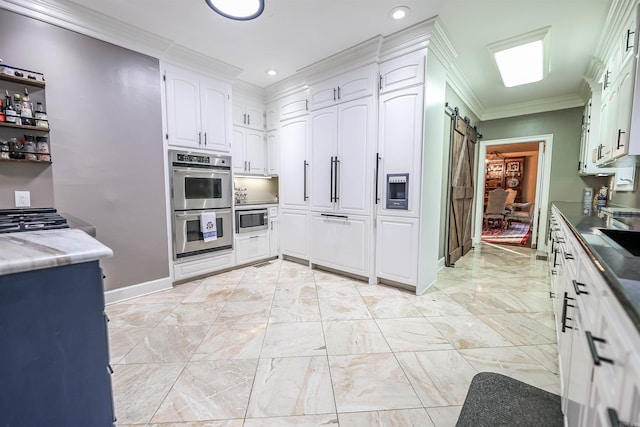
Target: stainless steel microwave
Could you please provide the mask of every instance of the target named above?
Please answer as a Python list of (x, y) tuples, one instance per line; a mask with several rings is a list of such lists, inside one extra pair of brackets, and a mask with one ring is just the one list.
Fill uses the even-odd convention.
[(268, 209), (251, 209), (249, 210), (236, 210), (236, 233), (244, 233), (263, 230), (268, 228)]

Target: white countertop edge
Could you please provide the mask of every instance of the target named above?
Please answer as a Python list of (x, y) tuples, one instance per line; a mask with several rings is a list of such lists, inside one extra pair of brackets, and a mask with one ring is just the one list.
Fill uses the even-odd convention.
[(60, 229), (58, 230), (47, 230), (0, 234), (0, 275), (4, 275), (94, 261), (113, 256), (112, 250), (87, 234), (83, 231), (76, 229)]

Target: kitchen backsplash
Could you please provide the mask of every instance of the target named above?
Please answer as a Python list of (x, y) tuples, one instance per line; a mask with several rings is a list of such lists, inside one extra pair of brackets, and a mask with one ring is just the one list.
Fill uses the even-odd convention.
[(236, 177), (234, 180), (234, 189), (236, 204), (274, 203), (278, 203), (278, 177), (257, 177), (253, 178), (249, 177)]

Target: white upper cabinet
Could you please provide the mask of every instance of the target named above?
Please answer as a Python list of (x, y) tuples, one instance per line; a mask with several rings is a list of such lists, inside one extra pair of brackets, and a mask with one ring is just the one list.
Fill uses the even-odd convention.
[(379, 69), (380, 76), (379, 79), (379, 89), (381, 94), (410, 86), (424, 83), (425, 75), (425, 55), (423, 51), (419, 51), (381, 63)]
[(633, 104), (636, 61), (628, 61), (620, 73), (619, 78), (616, 82), (617, 102), (617, 113), (615, 117), (614, 130), (615, 131), (614, 138), (612, 142), (611, 157), (615, 159), (628, 154), (630, 141), (629, 137)]
[(168, 66), (165, 73), (166, 95), (167, 131), (169, 145), (182, 147), (221, 151), (230, 151), (230, 118), (231, 112), (230, 101), (231, 86), (225, 83), (181, 69)]
[[(279, 198), (282, 209), (288, 208), (301, 209), (307, 208), (309, 191), (308, 186), (309, 170), (309, 128), (308, 117), (303, 116), (295, 119), (291, 119), (281, 123), (279, 134), (280, 144), (280, 158), (279, 179), (280, 191)], [(283, 229), (285, 224), (283, 221)]]
[(367, 96), (373, 95), (376, 84), (376, 65), (372, 64), (345, 73), (330, 79), (325, 80), (311, 86), (309, 90), (309, 107), (312, 111), (339, 103), (345, 102)]
[(264, 107), (258, 103), (246, 102), (240, 99), (238, 99), (233, 101), (233, 125), (264, 131), (265, 127), (265, 116)]
[(266, 145), (263, 132), (234, 126), (233, 135), (232, 166), (234, 173), (239, 174), (257, 174), (262, 175), (266, 173)]
[(637, 18), (637, 13), (632, 13), (631, 15), (625, 24), (619, 36), (619, 50), (621, 57), (621, 66), (624, 67), (627, 61), (632, 60), (638, 51), (637, 45), (638, 43)]
[(278, 140), (277, 135), (277, 131), (271, 131), (267, 133), (266, 137), (267, 151), (267, 175), (278, 175), (279, 169), (279, 158), (280, 154)]
[[(381, 95), (379, 100), (378, 133), (379, 139), (378, 143), (379, 159), (377, 176), (378, 182), (378, 194), (374, 196), (378, 199), (378, 213), (386, 215), (418, 217), (419, 212), (423, 130), (423, 105), (424, 93), (423, 86), (419, 85)], [(386, 205), (387, 191), (387, 174), (405, 174), (408, 173), (408, 210), (387, 209)]]
[(311, 114), (312, 153), (310, 166), (311, 176), (311, 209), (322, 211), (337, 211), (353, 214), (370, 214), (373, 203), (371, 192), (373, 181), (371, 170), (374, 159), (372, 149), (374, 119), (372, 96), (316, 111)]
[(280, 102), (280, 120), (282, 121), (287, 120), (308, 114), (309, 110), (308, 89), (283, 98)]
[(266, 106), (265, 114), (266, 124), (266, 130), (269, 131), (277, 130), (279, 121), (279, 105), (276, 103), (271, 103)]
[(585, 106), (583, 114), (583, 121), (581, 139), (579, 167), (579, 171), (581, 175), (615, 174), (615, 168), (605, 168), (597, 166), (597, 157), (599, 150), (599, 138), (601, 106), (600, 91), (598, 88), (598, 91), (592, 94), (592, 97)]

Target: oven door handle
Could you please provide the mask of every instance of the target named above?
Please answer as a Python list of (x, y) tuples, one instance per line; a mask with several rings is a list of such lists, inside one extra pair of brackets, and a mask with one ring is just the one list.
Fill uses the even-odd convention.
[(211, 167), (190, 167), (176, 166), (172, 166), (173, 172), (187, 172), (208, 173), (212, 173), (226, 175), (230, 175), (230, 170), (225, 168)]
[[(198, 211), (186, 213), (182, 213), (174, 212), (174, 217), (177, 218), (198, 217), (199, 217), (201, 213), (209, 212), (211, 210), (198, 210)], [(229, 215), (231, 214), (231, 210), (217, 210), (214, 212), (218, 215)]]

